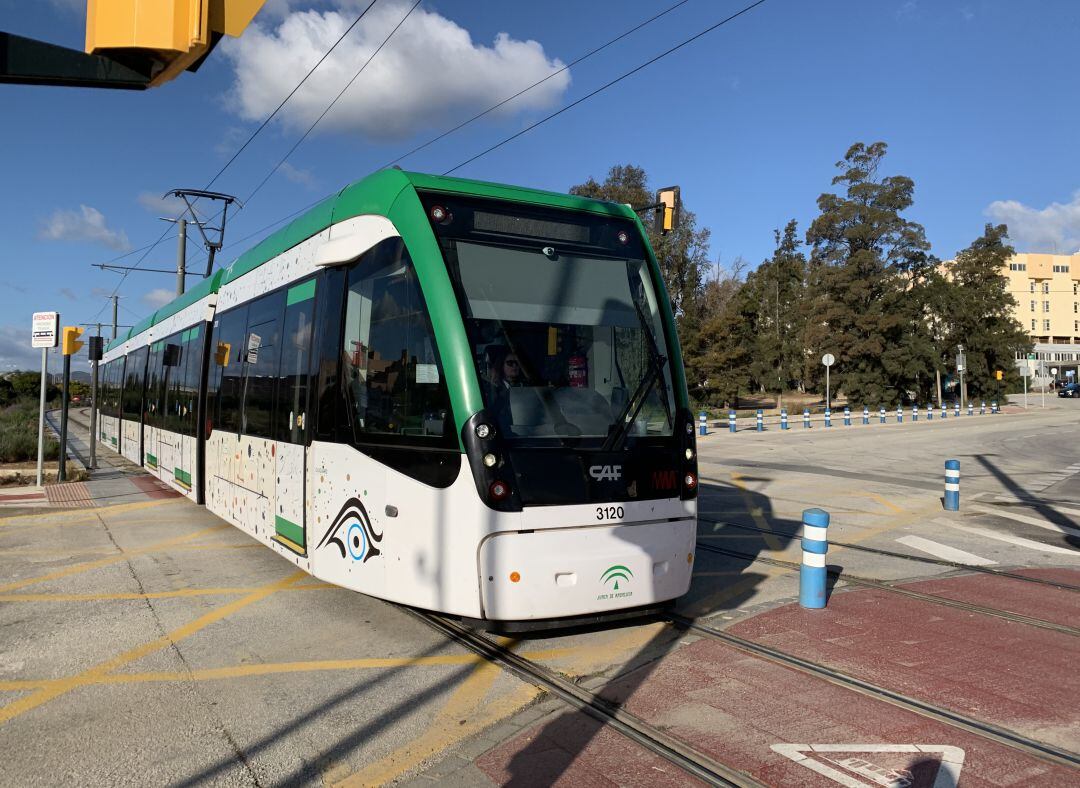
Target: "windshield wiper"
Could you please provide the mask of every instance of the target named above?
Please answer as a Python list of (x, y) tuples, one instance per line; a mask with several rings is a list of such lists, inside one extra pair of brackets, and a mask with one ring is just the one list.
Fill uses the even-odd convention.
[(618, 418), (613, 430), (609, 434), (600, 450), (606, 452), (620, 450), (629, 432), (630, 428), (660, 376), (668, 359), (654, 351), (649, 369)]

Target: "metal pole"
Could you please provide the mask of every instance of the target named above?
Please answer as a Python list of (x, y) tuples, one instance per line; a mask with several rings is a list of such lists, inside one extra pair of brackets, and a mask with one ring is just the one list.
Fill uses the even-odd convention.
[(41, 349), (42, 356), (40, 390), (39, 426), (38, 435), (38, 451), (36, 483), (39, 487), (43, 485), (43, 466), (44, 444), (44, 415), (46, 400), (47, 351), (47, 347)]
[(177, 273), (176, 296), (184, 295), (185, 287), (186, 265), (186, 228), (187, 220), (182, 218), (178, 220), (178, 240), (177, 263)]
[(112, 339), (117, 339), (118, 315), (118, 300), (119, 296), (115, 295), (111, 296), (113, 302), (112, 315)]
[(1028, 371), (1030, 371), (1030, 367), (1026, 359), (1022, 376), (1023, 383), (1024, 408), (1028, 409), (1027, 384)]
[[(91, 398), (90, 431), (90, 455), (89, 460), (90, 466), (89, 470), (96, 470), (96, 449), (98, 430), (97, 424), (98, 404), (98, 381), (99, 361), (95, 360), (92, 363)], [(101, 330), (101, 324), (97, 324), (97, 335), (100, 336)]]
[(66, 459), (67, 437), (68, 407), (70, 372), (70, 355), (64, 353), (63, 360), (62, 395), (60, 435), (60, 449), (57, 480), (61, 482), (66, 481)]
[(1045, 374), (1045, 360), (1041, 356), (1039, 360), (1040, 362), (1039, 366), (1040, 372), (1040, 380), (1042, 381), (1041, 390), (1041, 407), (1045, 409), (1045, 393), (1046, 389)]
[(826, 396), (826, 409), (829, 410), (830, 408), (830, 374), (830, 367), (826, 366), (827, 387)]

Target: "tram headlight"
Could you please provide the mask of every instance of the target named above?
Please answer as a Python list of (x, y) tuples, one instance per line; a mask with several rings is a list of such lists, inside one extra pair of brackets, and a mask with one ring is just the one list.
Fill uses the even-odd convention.
[(482, 439), (487, 439), (493, 434), (494, 430), (490, 425), (482, 423), (477, 426), (475, 431), (477, 436)]
[(685, 449), (684, 455), (686, 460), (689, 461), (693, 459), (694, 455), (693, 449), (689, 448)]
[(684, 487), (688, 490), (696, 489), (698, 482), (696, 475), (692, 472), (687, 472), (684, 476)]
[(448, 224), (452, 219), (452, 213), (446, 208), (440, 205), (436, 205), (431, 208), (430, 213), (432, 219), (435, 223), (442, 224)]
[(617, 233), (617, 239), (619, 243), (624, 245), (628, 243), (629, 239), (629, 234), (624, 230), (619, 230)]
[(501, 501), (507, 498), (510, 494), (510, 488), (508, 484), (500, 480), (496, 480), (491, 483), (489, 487), (489, 493), (493, 501)]
[(693, 423), (687, 422), (685, 426), (685, 431), (688, 436), (692, 436), (694, 433), (694, 428)]
[(483, 456), (482, 460), (484, 465), (489, 468), (494, 467), (498, 461), (496, 455), (488, 453)]

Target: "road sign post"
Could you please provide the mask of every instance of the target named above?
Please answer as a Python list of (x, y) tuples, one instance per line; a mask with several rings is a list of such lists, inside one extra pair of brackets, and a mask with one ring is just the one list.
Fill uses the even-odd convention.
[(830, 382), (829, 375), (831, 366), (835, 363), (835, 357), (830, 353), (825, 353), (822, 358), (822, 363), (826, 369), (826, 411), (830, 410), (831, 404)]
[(966, 362), (966, 358), (963, 351), (963, 347), (961, 344), (958, 348), (958, 353), (956, 359), (956, 366), (960, 381), (960, 403), (962, 409), (966, 402), (966, 381), (965, 376)]
[(44, 415), (46, 400), (47, 354), (48, 350), (57, 346), (59, 331), (59, 312), (34, 312), (32, 320), (32, 347), (41, 349), (42, 355), (40, 391), (38, 443), (38, 453), (36, 483), (39, 488), (43, 483), (44, 427)]
[(67, 326), (63, 329), (62, 340), (63, 368), (60, 437), (60, 446), (57, 481), (67, 481), (66, 470), (67, 432), (68, 421), (71, 356), (77, 352), (84, 344), (77, 339), (84, 332), (79, 327)]

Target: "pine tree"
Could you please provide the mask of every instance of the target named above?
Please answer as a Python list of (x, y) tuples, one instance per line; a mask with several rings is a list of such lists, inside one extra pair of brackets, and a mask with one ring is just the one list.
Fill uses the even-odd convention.
[[(891, 357), (904, 338), (905, 329), (909, 324), (899, 303), (913, 260), (930, 249), (921, 226), (899, 215), (913, 204), (914, 181), (904, 176), (879, 177), (878, 171), (887, 150), (885, 142), (853, 144), (837, 165), (841, 172), (832, 182), (845, 187), (846, 195), (822, 194), (818, 200), (820, 214), (812, 223), (806, 238), (812, 249), (808, 278), (810, 303), (806, 335), (809, 348), (815, 357), (831, 351), (837, 359), (833, 372), (836, 385), (854, 402), (871, 405), (877, 403), (894, 404), (904, 396), (909, 375), (900, 359)], [(820, 381), (819, 367), (812, 357), (809, 366)]]
[[(1014, 359), (1030, 351), (1033, 345), (1023, 328), (1012, 315), (1017, 302), (1008, 291), (1008, 280), (1003, 271), (1015, 251), (1007, 242), (1007, 226), (986, 224), (984, 234), (945, 265), (945, 275), (950, 285), (950, 301), (947, 312), (948, 337), (952, 350), (962, 345), (967, 359), (965, 374), (969, 396), (1001, 399), (1007, 387), (1019, 381)], [(1005, 379), (997, 382), (994, 372), (1003, 370)]]

